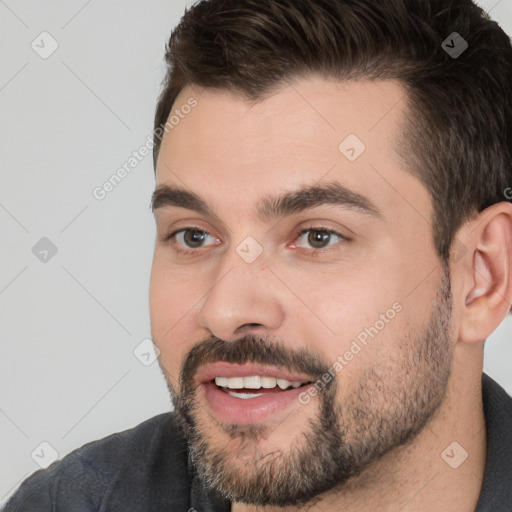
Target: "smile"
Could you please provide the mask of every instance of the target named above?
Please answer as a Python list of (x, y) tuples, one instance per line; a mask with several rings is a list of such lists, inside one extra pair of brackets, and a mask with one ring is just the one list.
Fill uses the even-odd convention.
[(281, 415), (287, 409), (294, 406), (302, 406), (297, 398), (308, 386), (312, 385), (312, 381), (304, 375), (296, 374), (274, 367), (266, 367), (254, 365), (239, 365), (220, 362), (207, 365), (199, 370), (196, 379), (198, 386), (198, 393), (205, 401), (209, 410), (213, 416), (224, 423), (235, 424), (243, 424), (260, 423), (272, 417)]

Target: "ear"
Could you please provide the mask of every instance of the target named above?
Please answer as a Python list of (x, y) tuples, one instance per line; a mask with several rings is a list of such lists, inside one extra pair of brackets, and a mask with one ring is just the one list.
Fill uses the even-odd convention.
[(510, 310), (512, 301), (512, 278), (511, 274), (512, 256), (512, 203), (500, 202), (484, 210), (472, 220), (462, 237), (469, 250), (464, 259), (472, 263), (456, 269), (464, 273), (463, 295), (459, 300), (463, 300), (461, 320), (459, 326), (459, 341), (470, 343), (481, 342), (494, 332)]

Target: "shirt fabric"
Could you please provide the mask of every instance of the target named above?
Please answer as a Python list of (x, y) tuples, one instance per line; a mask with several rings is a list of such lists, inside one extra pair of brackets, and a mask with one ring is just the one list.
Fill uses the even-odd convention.
[[(174, 413), (166, 413), (154, 417), (133, 428), (87, 444), (43, 470), (39, 470), (25, 480), (4, 508), (4, 512), (230, 512), (231, 505), (203, 486), (197, 476), (191, 461), (187, 444), (179, 430)], [(480, 498), (475, 512), (512, 512), (512, 398), (490, 377), (483, 373), (482, 378), (483, 402), (487, 433), (487, 456), (485, 472)]]

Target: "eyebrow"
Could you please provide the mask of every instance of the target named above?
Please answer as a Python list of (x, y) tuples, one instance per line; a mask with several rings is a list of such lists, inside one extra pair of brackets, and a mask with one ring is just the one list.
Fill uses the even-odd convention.
[[(258, 206), (258, 217), (263, 221), (268, 221), (275, 218), (305, 211), (323, 205), (333, 205), (355, 210), (364, 214), (376, 217), (383, 217), (377, 207), (366, 197), (350, 190), (337, 182), (332, 182), (322, 186), (316, 185), (302, 187), (297, 190), (285, 193), (279, 196), (267, 196), (263, 198)], [(165, 206), (172, 206), (185, 208), (214, 219), (219, 220), (217, 216), (205, 202), (196, 194), (183, 189), (161, 184), (154, 191), (151, 201), (151, 208), (153, 212)]]
[(295, 191), (285, 193), (281, 196), (277, 197), (268, 196), (264, 198), (258, 208), (258, 212), (260, 219), (265, 220), (300, 212), (320, 206), (327, 205), (340, 206), (346, 208), (355, 210), (361, 213), (377, 217), (381, 217), (379, 210), (369, 199), (362, 195), (354, 192), (336, 182), (332, 182), (321, 186), (317, 185), (303, 187)]
[(174, 206), (196, 211), (196, 212), (209, 217), (213, 217), (217, 218), (216, 214), (208, 207), (206, 203), (195, 194), (186, 190), (169, 186), (170, 185), (159, 185), (152, 194), (151, 203), (151, 208), (153, 212), (165, 206)]

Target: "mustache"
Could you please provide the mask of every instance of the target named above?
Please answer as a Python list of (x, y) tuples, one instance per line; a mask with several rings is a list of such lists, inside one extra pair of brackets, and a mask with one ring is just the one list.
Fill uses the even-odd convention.
[(189, 352), (182, 366), (180, 377), (181, 389), (185, 391), (193, 389), (194, 377), (199, 367), (206, 364), (221, 361), (236, 364), (261, 364), (279, 367), (292, 371), (307, 374), (313, 382), (319, 379), (329, 370), (329, 365), (325, 362), (320, 354), (313, 349), (300, 348), (296, 350), (286, 346), (281, 342), (267, 337), (251, 335), (232, 341), (223, 340), (213, 335), (195, 344)]

